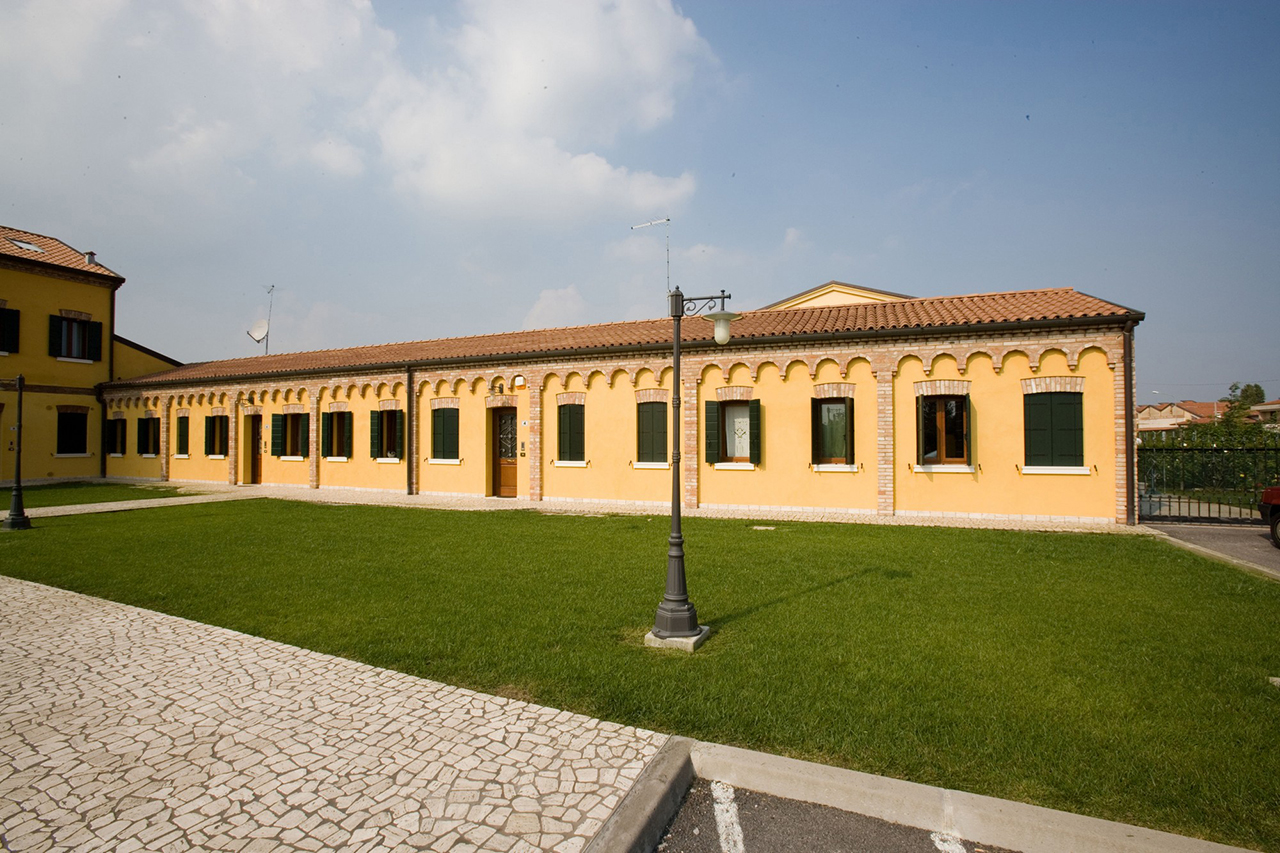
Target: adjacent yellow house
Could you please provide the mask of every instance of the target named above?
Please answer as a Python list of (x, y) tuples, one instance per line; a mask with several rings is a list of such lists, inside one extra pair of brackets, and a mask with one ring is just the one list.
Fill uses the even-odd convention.
[(97, 389), (105, 382), (174, 367), (179, 363), (114, 335), (115, 293), (125, 279), (98, 262), (92, 252), (79, 252), (55, 238), (0, 226), (0, 437), (0, 480), (13, 481), (17, 416), (15, 378), (24, 375), (24, 478), (35, 480), (105, 476), (103, 413)]
[[(716, 346), (706, 320), (684, 322), (681, 388), (672, 387), (670, 318), (198, 363), (107, 383), (102, 391), (111, 436), (135, 432), (139, 443), (115, 444), (107, 462), (107, 476), (392, 490), (424, 494), (520, 497), (538, 501), (602, 501), (661, 509), (671, 500), (671, 458), (680, 452), (683, 505), (690, 507), (817, 509), (855, 514), (1134, 523), (1132, 331), (1144, 314), (1068, 288), (921, 299), (831, 282), (739, 319), (727, 346)], [(679, 429), (671, 427), (675, 404), (680, 403)]]

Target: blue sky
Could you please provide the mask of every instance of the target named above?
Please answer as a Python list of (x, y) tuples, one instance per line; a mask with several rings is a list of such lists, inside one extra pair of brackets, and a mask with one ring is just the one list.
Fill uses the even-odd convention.
[(737, 309), (754, 308), (831, 279), (922, 296), (1068, 286), (1147, 312), (1138, 332), (1139, 401), (1218, 398), (1237, 380), (1280, 394), (1280, 6), (1273, 3), (805, 3), (469, 0), (459, 3), (203, 0), (184, 3), (27, 0), (0, 8), (0, 67), (8, 93), (0, 128), (0, 223), (58, 236), (122, 273), (119, 332), (185, 361), (260, 353), (243, 331), (267, 310), (265, 286), (276, 285), (273, 352), (660, 316), (665, 305), (662, 231), (628, 226), (671, 215), (672, 277), (688, 293), (732, 291)]

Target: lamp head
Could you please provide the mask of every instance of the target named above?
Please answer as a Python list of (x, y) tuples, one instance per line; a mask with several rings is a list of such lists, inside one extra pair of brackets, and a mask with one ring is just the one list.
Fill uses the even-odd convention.
[(735, 320), (740, 319), (742, 315), (724, 310), (704, 314), (703, 317), (714, 322), (714, 338), (717, 344), (724, 345), (731, 339), (730, 323)]

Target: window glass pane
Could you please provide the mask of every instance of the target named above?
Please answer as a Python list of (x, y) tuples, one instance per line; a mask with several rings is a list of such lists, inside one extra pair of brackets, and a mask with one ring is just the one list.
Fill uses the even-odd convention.
[(965, 416), (964, 399), (956, 397), (946, 397), (944, 404), (945, 456), (951, 460), (959, 460), (965, 458)]
[(826, 459), (847, 459), (847, 428), (845, 404), (842, 400), (837, 402), (825, 402), (821, 404), (821, 458)]
[(939, 439), (937, 425), (939, 400), (935, 397), (925, 397), (922, 402), (922, 422), (921, 426), (922, 458), (925, 463), (935, 463), (939, 461)]
[(736, 459), (749, 459), (750, 453), (749, 409), (746, 403), (731, 403), (722, 405), (725, 441), (726, 442), (724, 456)]
[(81, 454), (87, 452), (87, 415), (82, 413), (59, 412), (57, 419), (57, 439), (56, 452), (60, 454)]

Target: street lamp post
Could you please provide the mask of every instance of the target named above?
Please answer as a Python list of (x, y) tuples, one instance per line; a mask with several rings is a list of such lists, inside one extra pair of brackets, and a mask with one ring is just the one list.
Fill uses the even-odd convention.
[(17, 405), (14, 482), (9, 513), (0, 528), (4, 530), (25, 530), (31, 528), (31, 522), (25, 513), (22, 490), (21, 476), (23, 408), (23, 391), (25, 383), (24, 376), (20, 374), (16, 377)]
[(657, 646), (673, 645), (691, 650), (704, 640), (710, 629), (699, 625), (695, 607), (689, 600), (685, 574), (683, 540), (681, 525), (681, 503), (680, 450), (682, 434), (681, 407), (681, 320), (686, 316), (694, 316), (719, 304), (719, 310), (704, 315), (715, 323), (714, 337), (717, 343), (723, 345), (730, 339), (729, 323), (740, 316), (725, 309), (726, 300), (732, 296), (723, 291), (717, 296), (686, 298), (678, 287), (669, 292), (670, 315), (673, 319), (672, 474), (671, 530), (669, 538), (668, 561), (664, 598), (657, 608), (652, 636)]

